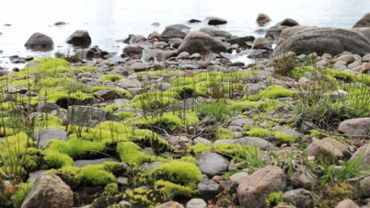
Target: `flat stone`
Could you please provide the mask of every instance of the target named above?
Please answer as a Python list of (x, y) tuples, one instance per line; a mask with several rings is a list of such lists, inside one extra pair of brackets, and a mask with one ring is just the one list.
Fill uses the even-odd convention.
[(370, 117), (366, 117), (362, 118), (358, 118), (345, 120), (346, 121), (341, 122), (338, 128), (339, 131), (345, 134), (355, 136), (369, 136), (370, 134)]
[(34, 137), (38, 142), (38, 146), (41, 148), (45, 148), (50, 140), (67, 140), (67, 132), (61, 129), (57, 128), (48, 128), (38, 131), (34, 132)]
[(216, 153), (208, 152), (202, 152), (199, 159), (199, 167), (202, 172), (202, 173), (212, 176), (216, 175), (225, 171), (227, 171), (229, 163), (229, 160), (222, 156)]
[(207, 203), (202, 199), (198, 198), (194, 198), (192, 199), (186, 203), (186, 208), (207, 208)]
[(99, 158), (101, 159), (85, 160), (78, 160), (74, 161), (73, 165), (77, 167), (83, 167), (89, 165), (94, 165), (101, 164), (107, 162), (119, 162), (116, 159), (112, 158)]

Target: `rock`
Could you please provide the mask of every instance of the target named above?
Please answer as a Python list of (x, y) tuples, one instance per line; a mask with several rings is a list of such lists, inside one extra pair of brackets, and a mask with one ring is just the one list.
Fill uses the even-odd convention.
[(91, 48), (78, 48), (76, 51), (76, 55), (80, 57), (79, 58), (84, 60), (85, 59), (102, 58), (106, 58), (105, 56), (109, 54), (107, 51), (102, 50), (97, 46), (95, 46)]
[(142, 83), (136, 79), (132, 78), (127, 78), (122, 80), (116, 85), (118, 86), (125, 89), (134, 88), (140, 88), (142, 87)]
[(94, 92), (94, 96), (95, 96), (101, 99), (101, 100), (105, 101), (114, 100), (112, 99), (123, 97), (121, 96), (123, 95), (118, 92), (114, 90), (101, 90)]
[(68, 37), (66, 42), (73, 45), (74, 46), (80, 47), (84, 48), (89, 46), (91, 43), (91, 38), (88, 32), (89, 31), (83, 30), (78, 30), (73, 33), (73, 34)]
[(164, 203), (158, 206), (155, 207), (157, 208), (184, 208), (183, 205), (182, 205), (179, 203), (174, 201), (171, 201)]
[(257, 17), (256, 21), (259, 26), (264, 26), (271, 21), (271, 19), (267, 14), (261, 13), (257, 15)]
[(39, 131), (35, 131), (34, 134), (35, 141), (37, 141), (39, 149), (40, 148), (45, 148), (50, 140), (67, 140), (67, 132), (61, 129), (57, 128), (46, 128), (48, 129), (43, 129)]
[(203, 21), (196, 19), (195, 19), (191, 19), (187, 22), (190, 23), (199, 23)]
[(238, 186), (237, 193), (238, 198), (240, 205), (246, 208), (260, 208), (264, 207), (264, 203), (266, 198), (270, 193), (284, 190), (286, 186), (286, 178), (284, 173), (282, 169), (278, 167), (274, 166), (267, 166), (256, 171), (245, 180)]
[(340, 124), (337, 130), (347, 135), (354, 136), (369, 136), (370, 134), (370, 117), (365, 117), (363, 118), (358, 118), (346, 120), (340, 123)]
[(67, 24), (66, 22), (58, 21), (59, 22), (55, 22), (54, 25), (57, 26), (63, 26)]
[(208, 23), (208, 25), (220, 25), (227, 24), (227, 20), (221, 18), (215, 17), (207, 17), (206, 20)]
[(122, 57), (126, 57), (137, 58), (137, 59), (141, 58), (143, 50), (143, 48), (139, 46), (127, 45), (129, 46), (126, 46), (123, 50), (123, 54), (124, 56)]
[(314, 200), (313, 198), (313, 194), (309, 191), (305, 189), (301, 188), (299, 189), (297, 189), (286, 192), (282, 195), (282, 201), (288, 203), (286, 204), (291, 204), (298, 207), (303, 208), (309, 208), (313, 207)]
[(351, 54), (344, 54), (340, 55), (337, 59), (337, 61), (342, 61), (346, 64), (349, 64), (354, 62), (355, 60), (354, 56)]
[(315, 156), (313, 157), (318, 158), (322, 157), (328, 160), (328, 161), (332, 161), (334, 159), (342, 159), (347, 151), (348, 148), (342, 143), (334, 139), (330, 138), (325, 138), (321, 140), (316, 139), (308, 146), (306, 150), (310, 156)]
[(280, 24), (282, 26), (287, 26), (289, 27), (298, 26), (299, 24), (296, 20), (289, 18), (287, 18), (283, 20)]
[(186, 34), (190, 28), (184, 25), (170, 25), (172, 26), (167, 26), (163, 32), (162, 31), (161, 38), (166, 39), (177, 38), (181, 38), (181, 39), (185, 37), (186, 35)]
[(194, 198), (192, 199), (186, 203), (186, 208), (207, 208), (207, 203), (202, 199), (198, 198)]
[(353, 28), (362, 27), (370, 27), (370, 13), (368, 13), (364, 15), (361, 19), (357, 21), (353, 27)]
[(134, 35), (130, 37), (129, 44), (133, 44), (145, 42), (147, 40), (144, 36), (140, 35)]
[(217, 53), (224, 52), (227, 50), (225, 45), (221, 42), (210, 36), (209, 35), (202, 32), (189, 32), (186, 36), (181, 44), (178, 49), (178, 52), (188, 51), (190, 54), (197, 53), (206, 53), (210, 51)]
[(296, 187), (302, 187), (306, 189), (311, 190), (318, 184), (318, 179), (316, 175), (304, 165), (299, 165), (293, 172), (290, 176), (290, 181), (291, 181), (293, 186)]
[(68, 108), (69, 118), (71, 119), (71, 123), (77, 125), (92, 127), (94, 127), (99, 123), (103, 121), (110, 120), (116, 120), (115, 116), (113, 115), (109, 112), (102, 109), (88, 106), (74, 105), (76, 106), (71, 106)]
[(215, 29), (211, 28), (202, 28), (198, 31), (200, 31), (209, 35), (213, 37), (222, 37), (226, 39), (230, 39), (232, 36), (232, 34), (226, 31), (222, 30)]
[(27, 179), (28, 184), (29, 183), (35, 181), (41, 177), (45, 172), (46, 174), (46, 171), (44, 170), (36, 170), (38, 171), (30, 172)]
[(209, 199), (213, 198), (218, 194), (220, 190), (220, 186), (214, 181), (207, 178), (207, 176), (205, 176), (202, 181), (198, 184), (197, 188), (200, 196), (203, 198)]
[(353, 28), (352, 30), (354, 31), (362, 34), (370, 40), (370, 27), (359, 27), (357, 28)]
[(249, 175), (248, 173), (244, 172), (238, 172), (240, 173), (236, 173), (230, 176), (229, 179), (229, 180), (238, 185), (242, 183), (243, 182), (248, 179)]
[(29, 192), (25, 198), (23, 202), (21, 207), (24, 208), (69, 208), (73, 207), (73, 193), (70, 187), (65, 184), (58, 176), (49, 174), (44, 174), (38, 179)]
[(225, 171), (227, 171), (229, 163), (229, 160), (226, 158), (216, 153), (208, 152), (203, 152), (200, 154), (199, 163), (199, 167), (202, 172), (202, 173), (212, 176), (216, 175)]
[(131, 208), (132, 206), (130, 202), (123, 200), (124, 201), (120, 201), (118, 204), (120, 208)]
[(27, 41), (24, 46), (28, 49), (35, 51), (49, 51), (53, 49), (54, 44), (52, 39), (48, 36), (44, 34), (40, 33), (34, 33)]
[(272, 50), (272, 48), (273, 40), (270, 38), (259, 37), (255, 39), (252, 46), (252, 49), (259, 49)]
[(246, 48), (250, 48), (251, 44), (255, 39), (255, 37), (251, 36), (247, 36), (243, 37), (233, 37), (227, 41), (229, 42), (229, 43), (233, 45), (233, 44), (237, 44), (240, 46), (238, 47)]
[(230, 139), (218, 140), (214, 143), (229, 143), (234, 144), (249, 145), (257, 147), (261, 149), (262, 150), (270, 150), (274, 148), (274, 145), (271, 143), (261, 138), (257, 137), (241, 137), (243, 138), (235, 139)]
[(368, 143), (362, 146), (354, 153), (350, 159), (351, 160), (361, 159), (362, 161), (360, 168), (367, 171), (370, 166), (370, 143)]
[(366, 198), (370, 197), (370, 176), (368, 176), (363, 178), (357, 182), (357, 191), (359, 192), (357, 192), (362, 198)]
[(73, 162), (73, 166), (78, 167), (83, 167), (89, 165), (94, 165), (101, 164), (107, 162), (116, 162), (118, 161), (112, 158), (99, 158), (101, 159), (85, 160), (77, 160)]
[(315, 52), (320, 55), (327, 53), (334, 55), (340, 54), (346, 51), (356, 54), (363, 55), (370, 52), (370, 41), (364, 35), (350, 30), (333, 28), (309, 28), (295, 33), (278, 46), (275, 51), (273, 55), (280, 55), (288, 51), (292, 51), (299, 55), (302, 54), (309, 54)]
[(350, 199), (346, 199), (338, 203), (336, 207), (334, 208), (360, 208), (359, 206)]

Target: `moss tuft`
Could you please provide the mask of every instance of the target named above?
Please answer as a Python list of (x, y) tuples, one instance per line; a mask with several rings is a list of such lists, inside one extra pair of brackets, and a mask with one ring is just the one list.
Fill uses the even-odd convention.
[(185, 186), (176, 184), (168, 181), (167, 181), (160, 180), (155, 182), (155, 188), (160, 191), (164, 193), (168, 199), (173, 199), (177, 197), (185, 197), (189, 198), (194, 195), (196, 191), (190, 187)]

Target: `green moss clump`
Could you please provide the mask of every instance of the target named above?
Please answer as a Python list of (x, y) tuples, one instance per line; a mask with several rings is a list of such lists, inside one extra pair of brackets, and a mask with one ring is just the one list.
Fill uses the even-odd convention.
[(273, 134), (270, 130), (262, 128), (253, 128), (248, 131), (247, 132), (248, 136), (257, 137), (267, 137), (272, 135)]
[(108, 81), (115, 82), (119, 81), (123, 79), (123, 76), (119, 74), (115, 73), (111, 73), (113, 74), (106, 74), (101, 77), (101, 80), (104, 81)]
[(284, 97), (289, 97), (293, 95), (293, 91), (287, 89), (280, 85), (272, 85), (267, 88), (261, 91), (256, 95), (252, 95), (247, 97), (251, 100), (257, 100), (266, 98), (270, 99), (274, 99)]
[(23, 183), (19, 184), (17, 189), (15, 193), (12, 195), (11, 200), (13, 207), (17, 208), (20, 207), (21, 207), (23, 201), (28, 193), (31, 189), (34, 183), (32, 182), (30, 183)]
[(185, 186), (176, 184), (168, 181), (167, 181), (160, 180), (155, 182), (155, 188), (160, 191), (164, 193), (168, 199), (172, 199), (178, 197), (185, 197), (189, 198), (194, 195), (196, 191), (190, 187)]
[(146, 187), (139, 187), (132, 190), (129, 189), (125, 191), (124, 198), (128, 200), (134, 208), (135, 207), (142, 207), (153, 208), (159, 205), (164, 199), (163, 194), (155, 190), (150, 189)]
[(66, 166), (72, 166), (73, 164), (73, 159), (69, 156), (56, 151), (52, 151), (48, 150), (49, 151), (46, 151), (44, 156), (43, 158), (45, 162), (45, 165), (49, 168), (60, 168)]
[(82, 185), (104, 185), (110, 183), (115, 182), (116, 179), (114, 175), (111, 173), (107, 171), (102, 169), (98, 166), (89, 165), (82, 168), (81, 168), (79, 173), (78, 176), (80, 179)]
[(134, 103), (129, 105), (131, 107), (136, 108), (140, 108), (144, 110), (154, 110), (164, 108), (170, 105), (178, 102), (177, 97), (178, 99), (178, 94), (174, 92), (165, 92), (156, 91), (152, 92), (145, 92), (139, 95), (136, 95), (133, 99)]
[(283, 193), (281, 192), (274, 192), (270, 193), (266, 198), (265, 201), (265, 206), (268, 207), (273, 207), (278, 205), (282, 205), (284, 204), (282, 200), (282, 197)]
[(157, 158), (153, 156), (145, 154), (138, 145), (132, 142), (125, 142), (117, 145), (117, 152), (120, 157), (121, 160), (131, 165), (140, 165), (144, 163), (145, 162), (151, 162), (157, 160)]
[(135, 117), (136, 115), (137, 114), (133, 112), (121, 111), (113, 114), (122, 121), (126, 121)]
[(179, 160), (172, 160), (172, 161), (165, 163), (162, 164), (158, 167), (154, 169), (149, 172), (149, 178), (155, 181), (158, 180), (163, 180), (182, 185), (191, 186), (195, 186), (199, 183), (202, 178), (202, 174), (197, 166), (191, 163)]
[(55, 140), (50, 142), (47, 149), (51, 151), (54, 151), (62, 153), (67, 155), (73, 158), (74, 159), (79, 159), (92, 158), (97, 155), (101, 154), (101, 152), (105, 152), (106, 148), (106, 143), (99, 141), (88, 141), (80, 139), (70, 139), (67, 141)]
[(231, 139), (235, 138), (235, 137), (234, 133), (230, 130), (225, 128), (219, 127), (218, 126), (216, 133), (216, 139)]
[(62, 127), (63, 123), (63, 120), (60, 118), (51, 114), (43, 113), (41, 114), (37, 114), (34, 121), (35, 123), (35, 127), (38, 129), (43, 129), (53, 127)]
[(231, 108), (236, 111), (245, 111), (253, 109), (256, 109), (264, 111), (268, 113), (274, 112), (279, 106), (283, 106), (284, 104), (281, 102), (277, 100), (256, 101), (245, 100), (241, 100), (239, 101), (231, 101)]
[(132, 94), (126, 90), (116, 87), (106, 86), (96, 85), (98, 86), (93, 86), (90, 90), (91, 92), (95, 92), (101, 90), (112, 90), (116, 92), (118, 94), (125, 98), (131, 98), (132, 96)]
[(198, 116), (202, 117), (211, 116), (215, 118), (216, 120), (220, 122), (225, 120), (226, 119), (231, 115), (231, 111), (225, 100), (220, 100), (214, 103), (204, 103), (199, 105), (195, 110), (198, 115)]
[(274, 133), (274, 137), (276, 138), (280, 141), (285, 142), (295, 142), (297, 138), (295, 135), (291, 135), (283, 132), (277, 131), (275, 132)]
[(310, 73), (315, 71), (316, 70), (312, 67), (314, 66), (298, 66), (300, 67), (296, 67), (288, 72), (288, 75), (293, 78), (293, 79), (298, 80), (306, 74), (304, 73)]

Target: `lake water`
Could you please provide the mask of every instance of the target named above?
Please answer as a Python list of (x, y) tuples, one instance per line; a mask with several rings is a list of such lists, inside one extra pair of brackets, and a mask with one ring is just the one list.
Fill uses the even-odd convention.
[[(268, 14), (273, 20), (268, 26), (273, 25), (285, 18), (290, 17), (305, 25), (328, 26), (350, 28), (361, 16), (370, 11), (370, 0), (239, 0), (158, 0), (154, 1), (148, 0), (39, 0), (1, 0), (0, 13), (0, 50), (4, 51), (0, 55), (0, 66), (10, 67), (7, 57), (11, 55), (36, 55), (24, 49), (24, 44), (30, 35), (36, 32), (42, 32), (53, 38), (56, 51), (65, 51), (67, 47), (65, 43), (66, 38), (77, 29), (84, 29), (88, 30), (93, 40), (93, 44), (111, 52), (119, 52), (124, 44), (117, 42), (117, 40), (126, 38), (130, 34), (139, 34), (146, 35), (154, 31), (162, 32), (166, 25), (185, 23), (192, 18), (203, 20), (208, 16), (215, 16), (224, 18), (228, 20), (228, 24), (218, 27), (240, 36), (254, 34), (258, 27), (255, 22), (257, 14), (262, 12)], [(52, 24), (59, 21), (68, 22), (65, 26), (57, 27)], [(193, 26), (194, 30), (206, 25), (202, 23)], [(47, 56), (54, 53), (37, 54), (39, 56)], [(161, 26), (151, 26), (155, 22), (159, 22)]]

